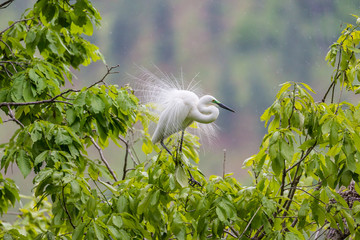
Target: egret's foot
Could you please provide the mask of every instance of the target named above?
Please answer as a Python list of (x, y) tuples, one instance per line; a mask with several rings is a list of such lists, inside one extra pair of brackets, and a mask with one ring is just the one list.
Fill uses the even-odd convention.
[(192, 175), (190, 171), (188, 169), (188, 172), (190, 176), (189, 180), (188, 181), (190, 186), (195, 187), (197, 185), (201, 187), (203, 186), (196, 180), (195, 179)]
[(201, 182), (199, 182), (192, 177), (193, 178), (189, 178), (189, 185), (193, 187), (197, 186), (196, 185), (200, 187), (201, 187), (203, 186), (199, 183)]

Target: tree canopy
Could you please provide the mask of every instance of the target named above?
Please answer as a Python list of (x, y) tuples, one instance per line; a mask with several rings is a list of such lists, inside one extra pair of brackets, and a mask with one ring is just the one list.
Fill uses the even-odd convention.
[[(310, 239), (316, 239), (322, 236), (359, 237), (360, 209), (359, 195), (360, 105), (342, 100), (343, 91), (354, 95), (359, 92), (360, 73), (359, 66), (360, 18), (354, 15), (356, 23), (346, 25), (336, 42), (331, 45), (326, 59), (334, 70), (325, 93), (319, 102), (314, 101), (315, 92), (308, 84), (290, 81), (282, 84), (273, 104), (260, 116), (268, 130), (257, 153), (244, 162), (244, 167), (248, 168), (253, 181), (249, 186), (244, 186), (229, 174), (205, 177), (197, 167), (199, 142), (196, 136), (186, 133), (182, 154), (178, 152), (176, 138), (170, 138), (174, 158), (151, 143), (148, 130), (150, 121), (157, 121), (157, 117), (138, 102), (130, 87), (111, 85), (106, 82), (107, 75), (116, 73), (116, 66), (106, 66), (102, 79), (90, 79), (87, 85), (81, 89), (75, 88), (72, 71), (93, 61), (104, 60), (97, 47), (85, 39), (100, 24), (101, 16), (88, 0), (66, 1), (39, 0), (16, 21), (0, 32), (0, 92), (1, 124), (16, 123), (18, 127), (8, 142), (1, 145), (1, 169), (6, 173), (11, 165), (16, 165), (23, 176), (28, 178), (31, 171), (35, 172), (33, 196), (28, 197), (21, 194), (14, 180), (7, 178), (0, 171), (0, 237), (6, 239)], [(122, 173), (114, 171), (102, 153), (112, 140), (125, 155)], [(22, 198), (31, 198), (27, 205), (19, 207), (16, 222), (6, 221), (7, 212)], [(130, 140), (136, 132), (146, 158), (138, 158)], [(202, 186), (189, 186), (187, 170), (200, 182)], [(92, 145), (99, 153), (98, 159), (90, 158), (87, 152)]]

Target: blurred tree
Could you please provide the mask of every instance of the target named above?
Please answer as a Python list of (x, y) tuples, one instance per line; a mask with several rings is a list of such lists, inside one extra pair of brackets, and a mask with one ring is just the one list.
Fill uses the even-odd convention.
[(113, 31), (113, 37), (111, 38), (112, 44), (111, 48), (111, 52), (116, 54), (110, 54), (113, 61), (118, 63), (120, 67), (124, 69), (129, 63), (129, 59), (133, 50), (133, 48), (137, 45), (141, 26), (141, 20), (140, 16), (144, 17), (145, 13), (143, 12), (144, 8), (140, 7), (141, 4), (145, 4), (140, 1), (135, 0), (133, 1), (124, 1), (119, 4), (118, 11), (116, 15), (116, 19), (114, 22)]
[(171, 8), (171, 4), (167, 1), (156, 0), (153, 6), (154, 35), (155, 39), (154, 38), (156, 56), (158, 64), (168, 70), (174, 64), (175, 60), (174, 30), (173, 27), (173, 13)]

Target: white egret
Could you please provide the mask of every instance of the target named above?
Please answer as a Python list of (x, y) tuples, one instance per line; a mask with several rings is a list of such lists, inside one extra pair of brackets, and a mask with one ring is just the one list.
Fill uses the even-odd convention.
[(152, 138), (154, 144), (158, 142), (171, 154), (169, 150), (165, 145), (163, 140), (175, 133), (182, 131), (182, 136), (180, 146), (180, 151), (185, 129), (195, 121), (199, 123), (199, 127), (208, 136), (214, 135), (215, 128), (210, 124), (216, 120), (219, 114), (219, 109), (216, 107), (220, 107), (233, 112), (235, 111), (224, 105), (214, 97), (209, 95), (205, 95), (199, 98), (198, 95), (200, 95), (199, 91), (196, 87), (197, 83), (194, 84), (194, 78), (186, 88), (184, 85), (183, 78), (178, 79), (172, 76), (168, 76), (159, 70), (160, 76), (154, 74), (145, 68), (139, 67), (142, 72), (141, 77), (135, 77), (138, 86), (135, 88), (135, 92), (144, 103), (155, 103), (156, 106), (160, 108), (160, 118)]
[(235, 111), (219, 102), (217, 99), (212, 96), (208, 95), (203, 96), (200, 98), (193, 92), (186, 90), (172, 89), (169, 94), (169, 99), (164, 104), (164, 110), (160, 113), (160, 118), (152, 138), (154, 144), (160, 141), (161, 145), (171, 154), (171, 153), (166, 147), (163, 141), (166, 138), (177, 132), (182, 131), (182, 135), (180, 147), (181, 152), (183, 137), (185, 129), (194, 121), (206, 124), (214, 122), (217, 118), (219, 114), (218, 106), (232, 112)]
[[(180, 151), (181, 153), (184, 134), (185, 129), (195, 121), (199, 123), (199, 127), (205, 129), (204, 132), (208, 135), (213, 135), (214, 129), (209, 123), (213, 122), (218, 118), (219, 112), (218, 106), (234, 113), (232, 109), (222, 104), (214, 97), (209, 95), (205, 95), (199, 98), (195, 91), (195, 85), (192, 80), (186, 89), (185, 89), (182, 76), (180, 80), (166, 75), (160, 71), (161, 76), (159, 77), (144, 68), (140, 68), (143, 72), (142, 76), (134, 78), (138, 82), (138, 86), (135, 92), (140, 92), (139, 98), (145, 103), (153, 102), (160, 107), (160, 117), (154, 133), (152, 137), (152, 141), (155, 145), (159, 141), (166, 151), (172, 156), (171, 152), (164, 143), (164, 139), (178, 132), (182, 132), (180, 144)], [(188, 169), (191, 179), (189, 180), (193, 185), (197, 184), (201, 186), (199, 182), (196, 181)]]

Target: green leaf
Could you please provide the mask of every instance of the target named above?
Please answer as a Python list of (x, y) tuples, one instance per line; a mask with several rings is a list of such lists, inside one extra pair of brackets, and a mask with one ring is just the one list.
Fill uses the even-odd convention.
[(302, 82), (301, 85), (302, 85), (307, 89), (313, 93), (316, 94), (316, 92), (307, 84)]
[(85, 228), (87, 224), (84, 222), (81, 223), (77, 226), (76, 227), (72, 234), (72, 239), (75, 240), (82, 239), (84, 235)]
[(281, 94), (287, 90), (288, 88), (292, 86), (292, 84), (288, 82), (281, 84), (282, 87), (281, 88), (278, 93), (277, 92), (276, 98), (280, 98)]
[(292, 144), (287, 143), (285, 140), (286, 139), (281, 139), (280, 144), (280, 151), (283, 158), (289, 161), (291, 161), (293, 157), (294, 153), (294, 150)]
[(104, 239), (104, 235), (102, 231), (102, 228), (95, 223), (97, 222), (93, 222), (93, 226), (95, 235), (98, 240), (102, 240)]
[(93, 95), (93, 93), (90, 98), (90, 105), (92, 112), (96, 113), (94, 114), (102, 113), (105, 109), (105, 104), (101, 98), (97, 95)]
[(31, 166), (30, 159), (26, 152), (27, 151), (20, 149), (17, 155), (16, 162), (21, 172), (24, 177), (24, 178), (30, 173), (32, 168)]
[(152, 195), (150, 201), (150, 206), (154, 206), (157, 205), (160, 197), (160, 191), (159, 189), (153, 194)]
[(68, 110), (67, 108), (66, 114), (66, 118), (70, 126), (75, 122), (77, 116), (75, 115), (77, 115), (75, 110), (73, 108), (69, 108)]
[(59, 145), (68, 145), (72, 143), (72, 138), (68, 135), (67, 131), (61, 128), (59, 128), (55, 137), (55, 143)]
[(150, 154), (153, 150), (151, 142), (145, 141), (144, 142), (142, 146), (142, 150), (146, 155)]
[(22, 102), (23, 98), (22, 99), (23, 93), (23, 88), (25, 80), (25, 76), (23, 75), (17, 75), (19, 76), (14, 76), (14, 82), (10, 93), (11, 97), (14, 102)]
[(280, 174), (284, 167), (284, 159), (279, 155), (275, 157), (276, 158), (271, 159), (271, 166), (275, 174), (278, 175)]
[(182, 166), (178, 165), (176, 168), (175, 172), (175, 176), (177, 181), (180, 185), (182, 187), (187, 187), (188, 185), (188, 178)]
[(116, 227), (121, 228), (123, 224), (122, 217), (118, 215), (113, 215), (112, 218), (111, 217), (113, 223)]
[(70, 182), (71, 186), (72, 192), (74, 195), (75, 196), (79, 195), (81, 191), (81, 188), (79, 184), (76, 180), (73, 180)]
[(225, 214), (227, 213), (223, 210), (223, 209), (218, 206), (217, 205), (215, 212), (216, 210), (216, 213), (221, 222), (225, 222), (227, 218)]
[(310, 205), (307, 199), (305, 199), (301, 205), (299, 211), (298, 210), (298, 215), (301, 219), (302, 218), (307, 216), (310, 209)]
[(45, 150), (47, 151), (44, 151), (41, 153), (35, 158), (34, 165), (35, 166), (42, 162), (46, 160), (46, 158), (49, 154), (49, 150)]

